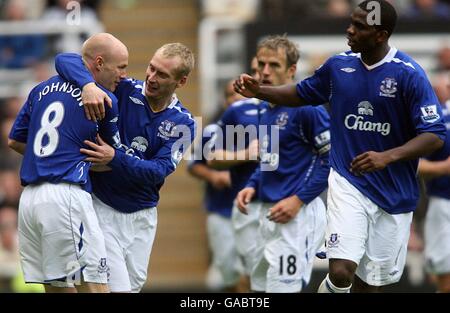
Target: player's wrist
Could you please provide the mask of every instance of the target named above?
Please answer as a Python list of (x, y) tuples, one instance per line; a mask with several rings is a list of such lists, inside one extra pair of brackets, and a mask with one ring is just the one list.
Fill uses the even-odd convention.
[(291, 198), (299, 207), (303, 205), (303, 202), (299, 196), (295, 194), (296, 195), (291, 196)]
[(96, 86), (95, 82), (91, 81), (89, 81), (85, 83), (82, 88), (82, 91), (84, 91), (91, 88), (96, 87)]

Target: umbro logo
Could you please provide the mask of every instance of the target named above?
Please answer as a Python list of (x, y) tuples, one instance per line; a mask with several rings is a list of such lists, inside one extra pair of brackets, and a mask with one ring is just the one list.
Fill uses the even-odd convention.
[(118, 117), (116, 117), (111, 120), (109, 121), (112, 123), (117, 123), (118, 119)]
[(351, 73), (356, 71), (356, 69), (352, 68), (342, 68), (341, 71), (343, 71), (347, 73)]
[(258, 115), (258, 110), (256, 109), (251, 109), (253, 110), (248, 110), (244, 112), (246, 116), (247, 115), (250, 116), (254, 116)]
[(140, 100), (134, 97), (130, 97), (132, 96), (128, 97), (136, 104), (142, 105), (144, 106), (145, 104)]

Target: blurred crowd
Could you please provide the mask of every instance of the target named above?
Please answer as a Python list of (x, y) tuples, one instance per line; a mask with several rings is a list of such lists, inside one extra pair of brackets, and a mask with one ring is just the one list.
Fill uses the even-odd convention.
[[(318, 0), (314, 1), (308, 0), (223, 0), (219, 1), (213, 0), (201, 0), (201, 4), (204, 16), (232, 16), (249, 21), (259, 20), (273, 22), (279, 21), (294, 20), (301, 18), (348, 18), (351, 12), (352, 8), (360, 2), (359, 0)], [(400, 18), (407, 19), (433, 19), (437, 18), (450, 19), (450, 0), (390, 0), (399, 14)]]

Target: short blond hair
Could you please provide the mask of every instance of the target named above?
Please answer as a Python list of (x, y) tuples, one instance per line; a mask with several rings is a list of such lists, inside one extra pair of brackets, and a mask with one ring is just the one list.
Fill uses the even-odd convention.
[(281, 48), (284, 49), (286, 56), (286, 67), (288, 68), (297, 63), (300, 57), (300, 53), (298, 48), (296, 44), (288, 39), (286, 34), (282, 35), (274, 35), (270, 36), (259, 43), (257, 47), (257, 51), (264, 48), (276, 51)]
[(170, 43), (162, 46), (158, 50), (163, 56), (168, 58), (179, 57), (181, 61), (181, 65), (175, 70), (175, 75), (177, 79), (181, 78), (184, 76), (188, 76), (193, 69), (195, 64), (195, 60), (194, 55), (188, 47), (183, 44), (179, 43)]

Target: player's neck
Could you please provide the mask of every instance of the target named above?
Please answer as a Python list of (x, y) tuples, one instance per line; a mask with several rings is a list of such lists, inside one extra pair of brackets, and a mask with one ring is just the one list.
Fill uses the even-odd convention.
[(151, 110), (155, 113), (165, 110), (170, 104), (171, 103), (172, 95), (169, 96), (165, 98), (156, 99), (152, 99), (146, 96), (147, 101), (149, 104)]
[(370, 66), (379, 62), (388, 54), (390, 50), (390, 46), (386, 43), (378, 48), (368, 52), (361, 53), (361, 58), (364, 63), (369, 66)]
[(95, 71), (93, 70), (94, 66), (84, 58), (82, 56), (82, 60), (85, 66), (88, 70), (94, 79), (95, 82), (97, 82), (97, 76)]

